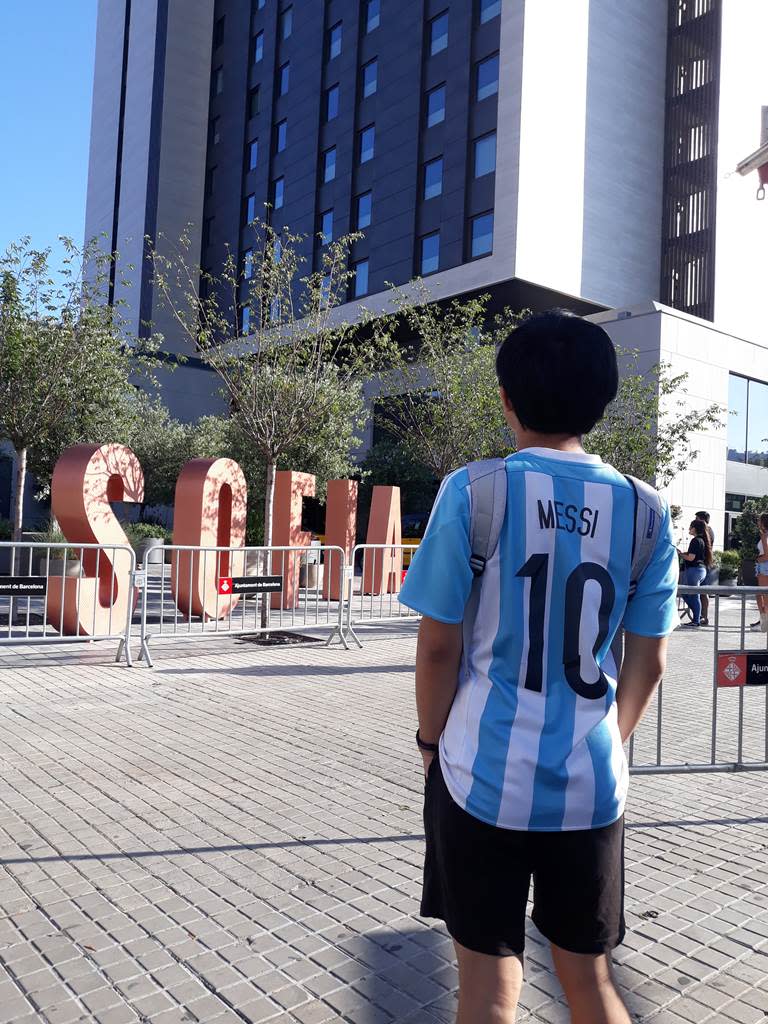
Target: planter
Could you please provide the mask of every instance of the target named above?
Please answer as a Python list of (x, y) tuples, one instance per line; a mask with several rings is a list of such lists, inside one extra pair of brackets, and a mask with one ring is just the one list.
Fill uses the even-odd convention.
[(299, 573), (299, 589), (315, 589), (321, 584), (321, 577), (320, 566), (316, 563), (305, 563), (300, 566)]
[(741, 565), (741, 584), (745, 586), (757, 586), (757, 580), (754, 559), (743, 559)]
[(39, 574), (43, 575), (47, 566), (49, 578), (66, 576), (76, 578), (82, 576), (82, 563), (77, 559), (69, 557), (66, 561), (66, 573), (65, 570), (65, 562), (63, 558), (52, 558), (47, 563), (45, 558), (41, 558), (39, 564)]
[(165, 542), (163, 538), (146, 538), (138, 543), (135, 548), (136, 554), (137, 564), (142, 566), (149, 572), (153, 571), (158, 573), (162, 571), (159, 567), (163, 566), (165, 553), (161, 549)]

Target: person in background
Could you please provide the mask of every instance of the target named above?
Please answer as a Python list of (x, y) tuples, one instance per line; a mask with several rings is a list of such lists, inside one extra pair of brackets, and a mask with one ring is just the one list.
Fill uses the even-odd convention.
[[(706, 524), (703, 520), (696, 518), (690, 525), (689, 532), (691, 539), (687, 552), (678, 551), (686, 564), (683, 576), (683, 582), (685, 586), (699, 586), (705, 581), (707, 570), (713, 566), (712, 548)], [(684, 599), (693, 614), (693, 621), (682, 628), (698, 628), (701, 624), (702, 601), (698, 594), (685, 594)]]
[[(768, 511), (760, 514), (758, 518), (758, 526), (760, 533), (757, 549), (756, 569), (757, 581), (758, 586), (768, 588)], [(760, 616), (759, 622), (751, 625), (752, 629), (768, 633), (768, 597), (758, 596), (756, 599)]]
[[(695, 518), (700, 519), (706, 524), (706, 528), (712, 549), (714, 550), (715, 539), (715, 535), (710, 523), (710, 513), (706, 511), (699, 511), (695, 513)], [(708, 571), (704, 581), (704, 585), (714, 586), (718, 584), (719, 578), (719, 572), (717, 566), (713, 564)], [(705, 592), (701, 596), (701, 605), (702, 611), (701, 620), (701, 624), (705, 626), (709, 625), (708, 611), (709, 609), (709, 597)]]

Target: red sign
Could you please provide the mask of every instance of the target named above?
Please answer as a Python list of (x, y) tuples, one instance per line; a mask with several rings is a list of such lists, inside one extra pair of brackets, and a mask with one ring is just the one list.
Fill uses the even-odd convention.
[(768, 686), (768, 651), (735, 651), (718, 653), (718, 667), (717, 680), (718, 686)]
[(718, 655), (717, 682), (718, 687), (744, 686), (747, 678), (747, 653), (738, 653), (734, 654), (726, 653)]
[(221, 595), (229, 595), (233, 591), (232, 578), (221, 577), (218, 581), (218, 593)]

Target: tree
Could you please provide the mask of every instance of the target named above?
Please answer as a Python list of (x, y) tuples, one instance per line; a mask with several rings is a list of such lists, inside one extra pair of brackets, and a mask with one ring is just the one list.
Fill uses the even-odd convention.
[[(168, 257), (149, 245), (155, 284), (193, 351), (218, 374), (231, 413), (227, 434), (231, 452), (247, 450), (247, 463), (257, 458), (263, 466), (263, 542), (271, 545), (275, 471), (282, 467), (308, 471), (321, 466), (321, 476), (347, 474), (354, 470), (353, 454), (365, 416), (363, 385), (379, 363), (380, 355), (389, 347), (386, 333), (365, 311), (355, 323), (346, 322), (335, 308), (344, 298), (353, 273), (348, 270), (350, 248), (358, 236), (348, 236), (323, 247), (319, 271), (302, 275), (305, 263), (299, 252), (303, 238), (286, 230), (277, 234), (267, 223), (254, 222), (258, 240), (241, 268), (231, 252), (227, 252), (220, 275), (205, 273), (192, 261), (186, 236)], [(222, 428), (209, 421), (215, 433)]]
[(444, 307), (428, 300), (428, 294), (417, 284), (416, 301), (402, 292), (396, 293), (399, 313), (412, 341), (394, 352), (391, 372), (384, 378), (382, 392), (386, 400), (379, 415), (379, 422), (411, 455), (414, 460), (429, 469), (438, 479), (470, 461), (508, 454), (514, 445), (500, 405), (495, 367), (495, 348), (511, 331), (520, 318), (508, 310), (494, 317), (488, 315), (488, 297), (453, 301)]
[(0, 262), (0, 437), (6, 437), (14, 447), (17, 467), (13, 539), (21, 538), (23, 497), (27, 471), (48, 479), (60, 451), (69, 445), (101, 438), (104, 429), (122, 423), (135, 388), (131, 378), (151, 364), (152, 343), (128, 338), (119, 306), (111, 307), (103, 301), (112, 258), (100, 254), (96, 242), (79, 249), (70, 239), (62, 238), (66, 256), (54, 273), (49, 264), (50, 250), (34, 250), (27, 237), (9, 247)]
[(707, 429), (721, 425), (722, 407), (714, 403), (701, 408), (691, 408), (685, 399), (688, 373), (673, 374), (667, 363), (658, 363), (645, 373), (637, 372), (638, 352), (619, 350), (622, 373), (617, 397), (607, 410), (604, 418), (584, 440), (585, 447), (621, 471), (647, 481), (660, 488), (666, 486), (695, 460), (699, 453), (693, 447), (693, 436)]

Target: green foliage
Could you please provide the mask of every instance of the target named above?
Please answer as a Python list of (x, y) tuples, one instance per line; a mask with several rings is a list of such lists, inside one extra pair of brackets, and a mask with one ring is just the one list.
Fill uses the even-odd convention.
[[(274, 471), (282, 467), (317, 473), (320, 483), (336, 475), (347, 475), (354, 470), (353, 455), (365, 414), (363, 387), (390, 343), (386, 335), (365, 312), (354, 324), (344, 321), (335, 307), (344, 299), (352, 273), (348, 269), (350, 248), (357, 236), (349, 236), (324, 247), (319, 271), (304, 275), (304, 262), (298, 251), (304, 239), (287, 231), (276, 234), (266, 223), (252, 224), (258, 240), (247, 268), (240, 268), (234, 255), (228, 252), (220, 274), (203, 273), (193, 260), (187, 237), (167, 256), (164, 241), (151, 251), (155, 285), (183, 331), (192, 350), (218, 374), (230, 411), (229, 426), (203, 424), (202, 431), (213, 430), (218, 448), (224, 430), (229, 453), (241, 462), (254, 496), (264, 493), (264, 542), (270, 543)], [(247, 326), (243, 324), (244, 310), (248, 315)]]
[(735, 579), (738, 575), (741, 563), (741, 556), (738, 551), (730, 550), (726, 550), (721, 552), (716, 552), (717, 560), (720, 570), (720, 579)]
[(144, 506), (172, 505), (174, 501), (176, 481), (181, 470), (187, 461), (199, 455), (196, 446), (197, 426), (183, 423), (172, 418), (167, 409), (158, 398), (141, 391), (135, 391), (128, 402), (125, 419), (112, 439), (128, 445), (136, 455), (143, 467), (145, 488)]
[(0, 541), (10, 541), (13, 537), (13, 525), (11, 521), (0, 516)]
[(167, 529), (158, 524), (139, 522), (122, 524), (124, 531), (133, 545), (147, 539), (161, 539), (164, 541), (169, 541), (170, 533)]
[(407, 346), (391, 350), (391, 369), (381, 380), (386, 412), (379, 417), (381, 423), (416, 463), (428, 468), (438, 479), (469, 461), (507, 455), (514, 447), (500, 404), (495, 369), (495, 349), (520, 319), (508, 309), (494, 318), (488, 315), (488, 297), (453, 301), (445, 307), (429, 301), (430, 296), (423, 284), (416, 282), (416, 298), (401, 291), (395, 291), (395, 302), (402, 321), (412, 340)]
[[(70, 239), (62, 239), (66, 255), (55, 275), (49, 264), (50, 250), (34, 250), (27, 238), (11, 245), (0, 260), (0, 437), (8, 438), (18, 454), (26, 456), (27, 466), (43, 483), (48, 480), (62, 449), (77, 443), (102, 440), (120, 425), (135, 387), (131, 378), (152, 368), (154, 344), (129, 338), (119, 304), (110, 307), (105, 299), (112, 259), (99, 253), (97, 242), (80, 249)], [(20, 491), (15, 515), (17, 533), (21, 528)]]
[(617, 399), (607, 408), (605, 417), (584, 440), (585, 448), (624, 473), (633, 475), (662, 489), (697, 458), (698, 452), (692, 448), (692, 436), (720, 424), (723, 408), (713, 404), (700, 409), (691, 409), (685, 401), (687, 373), (673, 374), (668, 364), (657, 364), (645, 373), (638, 372), (638, 352), (618, 350), (622, 371)]
[(746, 501), (742, 513), (733, 521), (732, 535), (738, 545), (741, 559), (752, 560), (757, 557), (757, 545), (760, 538), (760, 532), (758, 524), (758, 517), (764, 512), (768, 512), (768, 495), (758, 498), (751, 498)]
[(373, 485), (398, 485), (401, 489), (401, 510), (404, 515), (425, 512), (431, 509), (440, 481), (426, 466), (415, 460), (409, 449), (396, 439), (385, 437), (372, 446), (361, 465), (362, 478), (359, 490), (359, 521), (364, 522), (370, 509)]

